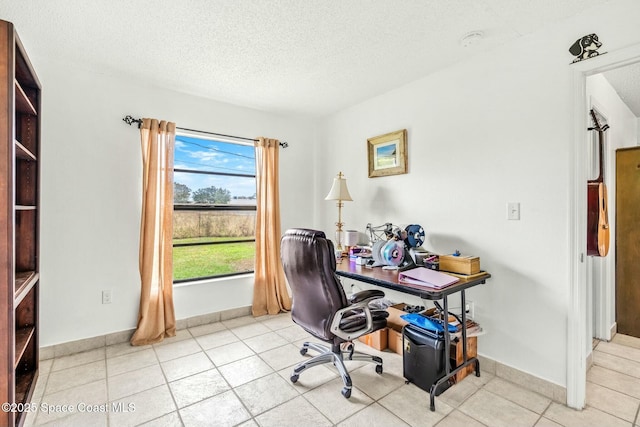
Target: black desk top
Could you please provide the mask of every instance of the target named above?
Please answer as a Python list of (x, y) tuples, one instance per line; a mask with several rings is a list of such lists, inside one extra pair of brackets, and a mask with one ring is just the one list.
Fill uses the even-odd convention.
[(446, 296), (483, 283), (492, 276), (488, 273), (472, 278), (460, 278), (459, 282), (441, 289), (435, 289), (398, 281), (398, 270), (384, 270), (380, 267), (369, 268), (355, 264), (344, 257), (337, 265), (336, 274), (341, 276), (405, 293), (415, 295), (426, 300), (441, 300)]

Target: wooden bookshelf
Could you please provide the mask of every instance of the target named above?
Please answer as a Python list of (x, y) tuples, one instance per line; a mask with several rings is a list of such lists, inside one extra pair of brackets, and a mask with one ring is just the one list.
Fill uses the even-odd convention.
[[(0, 253), (3, 258), (0, 264), (0, 312), (4, 314), (0, 319), (0, 402), (20, 404), (30, 401), (38, 377), (39, 295), (40, 278), (39, 267), (40, 144), (40, 131), (41, 85), (12, 23), (0, 20), (0, 180), (8, 185), (0, 185)], [(21, 426), (25, 420), (25, 413), (1, 411), (0, 416), (0, 426)]]

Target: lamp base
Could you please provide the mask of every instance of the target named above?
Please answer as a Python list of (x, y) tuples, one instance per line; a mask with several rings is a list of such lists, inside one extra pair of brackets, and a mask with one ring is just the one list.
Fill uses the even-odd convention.
[(342, 253), (344, 249), (342, 245), (343, 239), (343, 231), (341, 230), (336, 230), (335, 235), (336, 247), (336, 251), (341, 251)]

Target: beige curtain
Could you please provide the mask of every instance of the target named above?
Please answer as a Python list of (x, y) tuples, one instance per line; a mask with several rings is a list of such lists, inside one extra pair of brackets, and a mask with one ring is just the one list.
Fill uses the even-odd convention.
[(281, 235), (279, 193), (279, 144), (278, 140), (259, 137), (255, 145), (256, 157), (257, 202), (256, 225), (256, 251), (254, 292), (252, 308), (252, 315), (257, 316), (269, 314), (274, 314), (291, 309), (291, 300), (288, 292), (280, 258), (280, 243)]
[(141, 294), (137, 329), (131, 339), (131, 345), (145, 345), (160, 342), (166, 337), (175, 336), (175, 317), (172, 292), (172, 248), (173, 226), (172, 220), (173, 202), (173, 170), (175, 131), (175, 123), (144, 118), (141, 128), (141, 140), (143, 164), (143, 186), (139, 265), (141, 280)]

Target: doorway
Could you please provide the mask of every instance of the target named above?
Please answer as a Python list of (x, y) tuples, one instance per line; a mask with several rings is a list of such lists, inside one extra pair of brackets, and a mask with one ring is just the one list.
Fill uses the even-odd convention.
[[(640, 62), (632, 62), (619, 67), (615, 67), (586, 77), (587, 102), (590, 110), (597, 112), (602, 122), (610, 127), (601, 133), (591, 130), (588, 134), (587, 164), (588, 178), (592, 179), (598, 175), (598, 167), (601, 160), (604, 171), (604, 183), (608, 190), (609, 230), (609, 253), (606, 257), (592, 256), (587, 259), (587, 280), (588, 306), (592, 310), (587, 312), (587, 339), (594, 338), (609, 341), (618, 329), (616, 312), (622, 308), (628, 319), (634, 299), (616, 298), (616, 266), (627, 258), (620, 258), (616, 243), (617, 226), (616, 222), (617, 212), (616, 194), (622, 189), (618, 189), (616, 152), (621, 149), (638, 146), (638, 117), (640, 117)], [(602, 144), (604, 148), (603, 158), (599, 160), (598, 137), (603, 137)], [(634, 291), (628, 290), (627, 296), (631, 296)], [(640, 325), (638, 325), (638, 336), (640, 336)], [(631, 330), (627, 327), (627, 333)]]
[[(570, 232), (570, 281), (569, 294), (567, 364), (567, 405), (573, 408), (584, 408), (585, 401), (587, 359), (591, 352), (591, 344), (594, 332), (598, 327), (605, 329), (602, 336), (610, 338), (615, 329), (615, 255), (610, 255), (601, 259), (605, 266), (604, 276), (601, 282), (605, 297), (593, 302), (589, 295), (593, 290), (588, 284), (593, 275), (587, 268), (588, 260), (586, 254), (586, 230), (587, 226), (586, 209), (586, 182), (588, 178), (588, 155), (587, 151), (588, 131), (588, 114), (591, 101), (586, 92), (587, 78), (613, 70), (631, 65), (640, 61), (640, 43), (572, 66), (574, 126), (574, 138), (570, 165), (573, 194), (569, 202), (571, 227)], [(609, 184), (614, 179), (612, 175), (604, 178)], [(633, 136), (636, 144), (638, 136), (637, 129)], [(613, 174), (613, 167), (608, 164), (609, 174)], [(599, 316), (601, 320), (592, 323), (593, 318)], [(610, 137), (612, 141), (616, 138), (611, 131)], [(611, 120), (611, 111), (605, 111)], [(616, 214), (610, 211), (610, 220)], [(609, 201), (609, 209), (613, 202)]]

